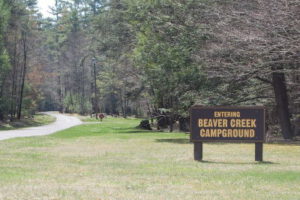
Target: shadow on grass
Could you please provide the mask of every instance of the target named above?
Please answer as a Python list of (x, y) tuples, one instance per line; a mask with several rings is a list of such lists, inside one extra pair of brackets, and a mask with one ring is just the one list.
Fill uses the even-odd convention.
[(97, 124), (84, 124), (78, 126), (72, 127), (68, 129), (66, 129), (52, 135), (51, 134), (52, 137), (65, 138), (69, 138), (88, 137), (92, 136), (91, 137), (107, 135), (114, 135), (139, 134), (143, 135), (144, 134), (156, 134), (160, 132), (133, 128), (113, 127), (102, 127), (100, 126), (96, 128), (95, 127), (91, 128), (90, 125), (99, 125)]
[(161, 132), (153, 130), (148, 130), (136, 128), (113, 128), (113, 130), (118, 131), (117, 134), (134, 134), (139, 133), (143, 134), (146, 133), (144, 134), (151, 133), (149, 134), (162, 133), (164, 132)]
[(269, 161), (264, 161), (260, 162), (256, 162), (255, 164), (263, 164), (261, 165), (268, 164), (280, 164), (278, 163), (277, 163)]
[[(190, 142), (190, 140), (189, 139), (181, 138), (176, 138), (174, 139), (156, 139), (156, 142), (167, 143), (184, 144), (190, 144), (188, 143), (192, 144), (194, 142)], [(219, 142), (209, 142), (206, 141), (202, 143), (205, 145), (207, 144), (212, 145), (218, 145), (218, 146), (222, 145), (239, 144), (245, 144), (241, 142), (227, 143), (225, 143), (221, 141)]]
[(183, 144), (187, 144), (191, 143), (189, 139), (181, 138), (177, 138), (175, 139), (156, 139), (156, 142), (167, 143)]
[(269, 142), (264, 144), (267, 144), (271, 145), (286, 146), (300, 146), (300, 141), (295, 141), (297, 142)]
[(196, 161), (200, 163), (216, 164), (220, 164), (235, 165), (253, 165), (251, 164), (260, 165), (275, 165), (280, 163), (271, 162), (271, 161), (254, 162), (233, 162), (227, 161), (229, 162), (219, 161), (213, 161), (204, 160), (200, 161)]

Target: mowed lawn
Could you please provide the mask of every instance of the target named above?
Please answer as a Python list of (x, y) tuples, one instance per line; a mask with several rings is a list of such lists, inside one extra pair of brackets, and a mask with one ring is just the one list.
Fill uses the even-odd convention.
[(135, 119), (120, 119), (108, 118), (101, 124), (87, 124), (79, 126), (48, 136), (28, 138), (22, 138), (0, 141), (0, 199), (50, 199), (57, 200), (63, 199), (132, 200), (136, 199), (155, 200), (173, 200), (224, 199), (228, 200), (237, 199), (249, 200), (286, 199), (300, 200), (300, 145), (282, 145), (268, 144), (264, 145), (264, 163), (258, 163), (254, 161), (254, 144), (204, 144), (204, 156), (205, 162), (194, 162), (193, 157), (193, 145), (188, 142), (189, 135), (182, 133), (169, 133), (141, 131), (133, 128), (140, 122)]

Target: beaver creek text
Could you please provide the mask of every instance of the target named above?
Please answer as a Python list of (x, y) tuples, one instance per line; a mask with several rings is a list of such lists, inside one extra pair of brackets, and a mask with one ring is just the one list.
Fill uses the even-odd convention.
[(226, 127), (239, 128), (255, 128), (256, 126), (256, 119), (199, 119), (198, 121), (198, 125), (201, 129), (201, 127), (207, 127), (205, 128), (212, 127), (220, 127), (218, 128)]
[(200, 136), (203, 137), (213, 137), (232, 138), (254, 138), (255, 136), (255, 132), (254, 128), (256, 128), (256, 119), (199, 119), (198, 121), (198, 125), (201, 129), (200, 130)]

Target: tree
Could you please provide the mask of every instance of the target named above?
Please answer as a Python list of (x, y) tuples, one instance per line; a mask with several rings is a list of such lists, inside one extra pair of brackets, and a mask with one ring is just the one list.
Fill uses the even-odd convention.
[[(206, 8), (211, 12), (213, 16), (209, 22), (210, 27), (212, 27), (210, 31), (214, 37), (207, 45), (209, 51), (198, 54), (207, 59), (210, 66), (209, 71), (216, 74), (227, 83), (225, 91), (220, 93), (224, 95), (225, 102), (229, 102), (228, 98), (233, 99), (233, 103), (239, 102), (256, 104), (261, 103), (270, 105), (271, 110), (275, 101), (282, 131), (284, 138), (289, 139), (293, 136), (290, 123), (289, 105), (287, 83), (285, 76), (292, 73), (298, 73), (299, 65), (299, 61), (296, 56), (299, 55), (299, 46), (293, 44), (299, 43), (299, 32), (294, 24), (299, 24), (298, 5), (294, 0), (289, 2), (268, 0), (269, 1), (254, 1), (248, 2), (238, 1), (234, 3), (230, 2), (216, 2)], [(269, 92), (273, 89), (274, 93)]]
[(137, 44), (134, 51), (134, 57), (137, 65), (142, 70), (145, 83), (147, 86), (150, 96), (153, 97), (154, 110), (151, 112), (159, 113), (159, 109), (167, 109), (169, 113), (170, 131), (175, 118), (182, 116), (187, 117), (189, 107), (196, 103), (196, 96), (205, 91), (214, 84), (218, 85), (217, 81), (213, 84), (214, 79), (208, 80), (202, 70), (203, 64), (195, 62), (194, 54), (201, 49), (201, 43), (205, 42), (206, 38), (206, 33), (201, 30), (201, 25), (195, 22), (192, 16), (194, 13), (189, 10), (192, 6), (197, 5), (197, 2), (189, 1), (185, 2), (179, 1), (159, 1), (155, 4), (151, 4), (146, 2), (139, 1), (131, 7), (132, 16), (139, 10), (144, 15), (138, 15), (137, 19), (131, 18), (132, 26), (135, 26), (137, 33)]
[(4, 88), (5, 84), (10, 68), (9, 60), (9, 56), (5, 47), (4, 40), (4, 35), (6, 31), (8, 21), (9, 17), (9, 7), (6, 0), (0, 0), (0, 120), (4, 120), (4, 115), (7, 110), (5, 109), (7, 106), (7, 100), (4, 95)]
[[(1, 104), (5, 106), (3, 110), (1, 108), (0, 114), (3, 116), (2, 119), (9, 117), (11, 121), (16, 118), (20, 119), (24, 109), (23, 102), (25, 96), (27, 96), (27, 91), (29, 94), (31, 89), (27, 90), (29, 83), (27, 83), (27, 73), (33, 59), (29, 59), (29, 55), (34, 45), (35, 32), (38, 27), (38, 15), (36, 15), (35, 7), (36, 1), (32, 0), (28, 1), (9, 1), (1, 2), (1, 9), (6, 9), (0, 14), (3, 14), (3, 22), (1, 19), (1, 23), (6, 24), (1, 27), (1, 31), (5, 31), (5, 34), (1, 38), (1, 42), (3, 42), (5, 47), (6, 61), (7, 64), (0, 66), (7, 68), (0, 71), (3, 72), (3, 77), (0, 77), (1, 87), (6, 89), (2, 91), (2, 96), (6, 98), (1, 98)], [(36, 101), (32, 98), (32, 102)]]

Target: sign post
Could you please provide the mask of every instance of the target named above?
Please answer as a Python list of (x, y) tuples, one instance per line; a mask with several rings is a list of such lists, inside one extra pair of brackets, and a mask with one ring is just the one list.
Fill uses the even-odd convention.
[(262, 162), (263, 160), (263, 143), (261, 142), (256, 142), (255, 145), (255, 161), (259, 161)]
[(263, 161), (263, 143), (265, 140), (265, 111), (264, 107), (260, 106), (248, 107), (215, 107), (193, 106), (190, 111), (191, 140), (194, 144), (194, 159), (200, 162), (203, 158), (203, 142), (246, 142), (255, 143), (255, 161)]
[(201, 161), (203, 157), (203, 143), (201, 142), (194, 142), (194, 160), (196, 160)]

